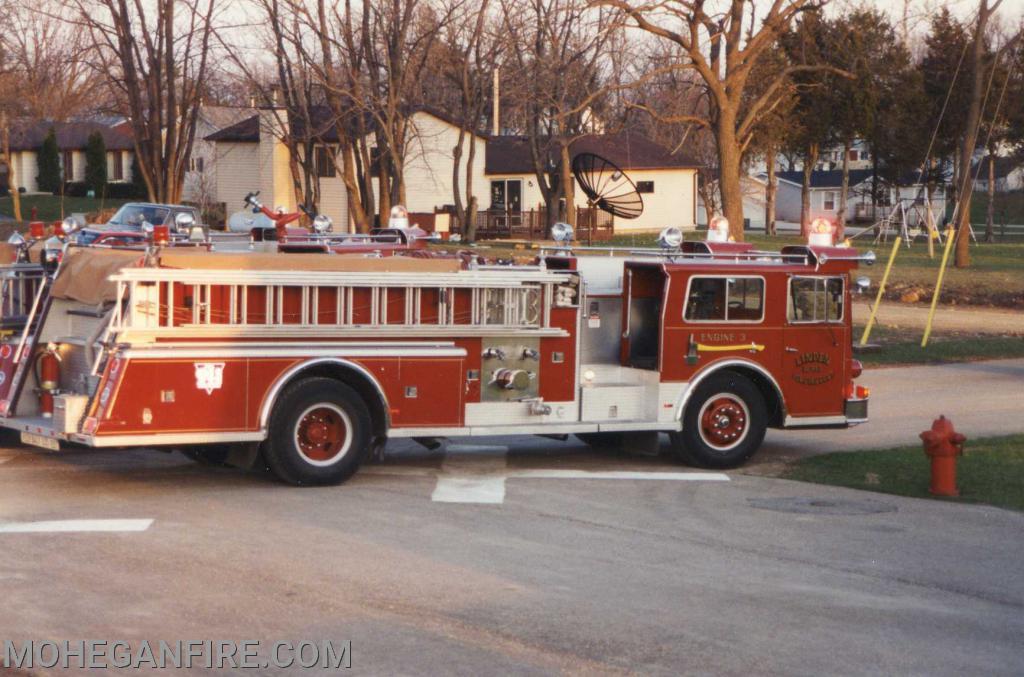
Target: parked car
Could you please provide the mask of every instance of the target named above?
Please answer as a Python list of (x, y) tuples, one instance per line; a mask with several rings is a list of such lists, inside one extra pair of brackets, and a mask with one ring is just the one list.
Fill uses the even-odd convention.
[[(149, 203), (126, 203), (104, 224), (87, 227), (79, 231), (76, 237), (77, 244), (84, 245), (92, 244), (99, 239), (109, 239), (108, 233), (126, 234), (142, 233), (142, 223), (154, 225), (166, 225), (174, 229), (177, 217), (183, 214), (191, 216), (193, 223), (200, 223), (200, 215), (198, 210), (190, 206)], [(131, 242), (111, 241), (104, 244), (128, 244)], [(143, 234), (138, 241), (146, 239)], [(131, 240), (131, 236), (120, 239)]]

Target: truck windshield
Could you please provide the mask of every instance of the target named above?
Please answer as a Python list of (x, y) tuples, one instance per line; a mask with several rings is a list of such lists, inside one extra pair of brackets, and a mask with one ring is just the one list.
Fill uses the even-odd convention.
[(107, 225), (114, 226), (136, 228), (140, 227), (143, 222), (147, 222), (156, 225), (164, 223), (170, 210), (166, 208), (147, 205), (127, 204), (120, 208), (109, 221)]

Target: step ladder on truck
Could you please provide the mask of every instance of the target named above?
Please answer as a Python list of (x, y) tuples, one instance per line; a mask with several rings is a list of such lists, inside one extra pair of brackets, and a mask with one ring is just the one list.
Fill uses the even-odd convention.
[[(861, 369), (851, 353), (850, 273), (864, 257), (843, 246), (791, 246), (772, 254), (734, 243), (686, 242), (668, 236), (666, 248), (613, 255), (564, 249), (542, 252), (535, 265), (465, 266), (453, 259), (267, 254), (237, 255), (155, 248), (143, 253), (69, 247), (31, 336), (17, 337), (28, 348), (13, 365), (13, 350), (0, 364), (14, 375), (0, 385), (0, 425), (21, 431), (24, 441), (56, 450), (63, 442), (98, 447), (168, 447), (230, 454), (235, 464), (264, 463), (282, 480), (299, 485), (340, 483), (392, 438), (408, 437), (427, 443), (444, 438), (518, 434), (551, 435), (575, 434), (595, 444), (630, 437), (648, 441), (668, 432), (674, 453), (689, 464), (719, 468), (737, 467), (758, 450), (767, 427), (846, 427), (867, 420), (867, 389), (853, 384)], [(57, 383), (43, 383), (37, 364), (44, 353), (58, 357)]]

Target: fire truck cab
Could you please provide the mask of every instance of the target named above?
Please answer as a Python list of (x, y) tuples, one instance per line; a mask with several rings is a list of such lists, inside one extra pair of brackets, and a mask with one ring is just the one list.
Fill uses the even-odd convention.
[(448, 437), (523, 434), (575, 434), (594, 443), (631, 434), (655, 441), (660, 433), (669, 433), (675, 455), (690, 464), (719, 468), (736, 467), (758, 450), (767, 427), (847, 427), (867, 419), (867, 390), (854, 384), (861, 367), (851, 355), (850, 272), (861, 258), (850, 248), (798, 246), (773, 253), (710, 245), (620, 256), (548, 252), (530, 266), (465, 265), (457, 259), (222, 253), (154, 247), (147, 252), (69, 248), (52, 283), (40, 290), (23, 331), (0, 344), (0, 425), (21, 431), (24, 441), (57, 450), (62, 442), (101, 447), (162, 446), (210, 451), (230, 448), (233, 457), (263, 461), (282, 480), (296, 484), (328, 484), (345, 480), (389, 438), (408, 437), (426, 442)]

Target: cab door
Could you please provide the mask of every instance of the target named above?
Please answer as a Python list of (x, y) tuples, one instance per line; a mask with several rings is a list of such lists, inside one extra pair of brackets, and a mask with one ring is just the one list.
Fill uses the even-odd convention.
[(788, 279), (787, 300), (787, 321), (784, 329), (782, 385), (789, 416), (796, 417), (842, 416), (844, 409), (843, 384), (845, 383), (846, 349), (851, 340), (847, 327), (845, 313), (849, 312), (846, 301), (844, 276), (792, 275)]

